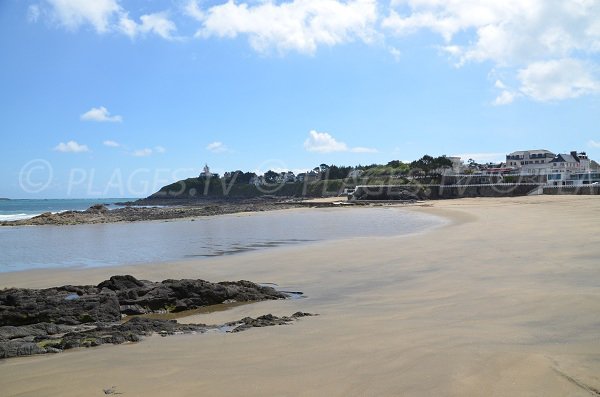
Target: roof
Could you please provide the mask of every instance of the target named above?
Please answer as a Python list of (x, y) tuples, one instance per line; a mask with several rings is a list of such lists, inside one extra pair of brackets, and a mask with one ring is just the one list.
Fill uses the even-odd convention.
[(579, 158), (574, 156), (570, 154), (558, 154), (550, 161), (551, 163), (566, 162), (580, 162)]
[(551, 152), (551, 151), (543, 149), (539, 149), (537, 150), (516, 151), (509, 154), (509, 156), (526, 155), (524, 154), (530, 153), (534, 153), (539, 154), (537, 153), (550, 154), (555, 154)]

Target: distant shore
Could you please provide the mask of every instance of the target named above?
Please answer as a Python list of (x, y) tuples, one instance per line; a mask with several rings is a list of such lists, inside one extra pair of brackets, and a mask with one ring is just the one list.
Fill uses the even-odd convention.
[(216, 199), (196, 200), (192, 201), (174, 200), (139, 202), (119, 203), (127, 206), (110, 210), (102, 204), (97, 204), (84, 211), (67, 211), (55, 213), (47, 212), (37, 216), (27, 219), (0, 222), (0, 226), (64, 225), (91, 224), (177, 219), (228, 214), (243, 212), (252, 212), (294, 208), (300, 204), (289, 200), (263, 198), (241, 199), (232, 200)]
[(343, 205), (368, 205), (404, 206), (417, 203), (411, 200), (348, 202), (345, 197), (333, 197), (302, 199), (298, 198), (262, 197), (247, 199), (217, 199), (213, 198), (188, 200), (165, 199), (161, 200), (140, 200), (133, 202), (114, 203), (117, 205), (124, 205), (124, 207), (110, 210), (104, 204), (97, 204), (83, 211), (66, 211), (54, 213), (48, 212), (26, 219), (6, 221), (0, 221), (0, 226), (23, 226), (97, 224), (124, 222), (134, 222), (160, 220), (170, 220), (251, 212), (260, 212), (298, 208), (329, 207)]

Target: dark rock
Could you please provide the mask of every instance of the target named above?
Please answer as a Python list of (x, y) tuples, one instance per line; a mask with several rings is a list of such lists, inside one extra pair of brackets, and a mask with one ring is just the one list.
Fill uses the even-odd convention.
[(283, 317), (278, 317), (271, 314), (264, 315), (256, 318), (247, 317), (237, 322), (232, 322), (225, 325), (236, 327), (230, 332), (234, 333), (244, 331), (251, 328), (258, 327), (262, 327), (280, 325), (286, 325), (299, 318), (308, 316), (312, 316), (315, 314), (296, 312), (290, 317), (285, 316)]
[(290, 317), (277, 317), (270, 314), (254, 318), (247, 317), (239, 321), (222, 325), (180, 324), (176, 321), (135, 317), (121, 324), (122, 315), (137, 315), (151, 313), (177, 312), (226, 302), (283, 299), (287, 295), (274, 289), (246, 281), (213, 283), (202, 280), (166, 280), (160, 283), (142, 280), (127, 275), (113, 277), (95, 286), (67, 286), (45, 289), (6, 289), (0, 291), (0, 358), (5, 358), (37, 354), (54, 353), (69, 349), (140, 341), (142, 337), (156, 333), (165, 336), (181, 333), (201, 333), (211, 330), (238, 332), (251, 328), (288, 324), (296, 319), (311, 314), (298, 312)]
[(9, 340), (18, 338), (22, 338), (26, 336), (41, 336), (54, 335), (70, 331), (71, 328), (66, 326), (49, 323), (39, 323), (37, 324), (28, 325), (19, 327), (13, 326), (4, 326), (0, 327), (0, 340)]
[(118, 321), (121, 317), (118, 299), (114, 294), (99, 293), (94, 287), (80, 287), (82, 295), (77, 294), (78, 298), (73, 300), (73, 291), (75, 287), (68, 286), (64, 287), (37, 290), (29, 289), (11, 289), (0, 291), (0, 326), (11, 325), (27, 325), (39, 323), (50, 323), (74, 325), (92, 322), (109, 322)]
[(103, 214), (109, 211), (107, 207), (103, 204), (95, 204), (88, 208), (85, 212), (90, 213)]
[(248, 281), (213, 283), (202, 280), (166, 280), (161, 283), (139, 280), (131, 276), (114, 276), (96, 286), (66, 286), (41, 290), (11, 289), (0, 291), (0, 326), (9, 325), (25, 325), (43, 322), (72, 325), (99, 322), (114, 322), (120, 320), (122, 314), (143, 314), (155, 311), (168, 311), (177, 312), (230, 301), (256, 301), (278, 299), (284, 299), (286, 295), (270, 287), (261, 286)]
[(13, 340), (9, 341), (0, 342), (0, 358), (8, 358), (22, 356), (28, 356), (38, 354), (43, 354), (47, 352), (44, 348), (39, 347), (36, 343), (21, 341), (16, 341)]
[(119, 291), (131, 289), (140, 287), (145, 286), (143, 282), (138, 280), (134, 277), (130, 275), (116, 275), (118, 276), (113, 276), (108, 280), (102, 282), (96, 287), (99, 289), (107, 288), (113, 291)]
[(127, 314), (140, 314), (153, 311), (165, 311), (178, 312), (221, 303), (228, 301), (257, 301), (279, 299), (285, 299), (286, 295), (270, 287), (266, 287), (247, 281), (212, 283), (207, 281), (187, 279), (179, 280), (166, 280), (160, 283), (138, 280), (131, 276), (114, 276), (109, 280), (105, 281), (96, 286), (101, 290), (105, 288), (115, 292), (120, 303), (128, 312)]

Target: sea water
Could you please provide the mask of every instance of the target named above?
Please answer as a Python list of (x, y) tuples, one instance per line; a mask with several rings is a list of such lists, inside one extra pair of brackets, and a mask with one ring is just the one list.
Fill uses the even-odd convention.
[(56, 213), (71, 210), (76, 210), (80, 211), (85, 210), (95, 204), (105, 204), (109, 209), (113, 209), (119, 207), (114, 204), (120, 202), (130, 201), (135, 199), (123, 199), (110, 198), (106, 199), (44, 199), (40, 200), (36, 199), (28, 199), (0, 200), (0, 221), (11, 221), (24, 219), (28, 219), (46, 212)]
[(356, 237), (403, 235), (422, 232), (445, 222), (437, 217), (397, 208), (328, 208), (261, 212), (249, 214), (235, 214), (166, 221), (153, 221), (89, 225), (0, 227), (0, 272), (6, 272), (40, 268), (89, 267), (161, 262), (226, 255), (293, 244), (308, 244), (319, 241)]

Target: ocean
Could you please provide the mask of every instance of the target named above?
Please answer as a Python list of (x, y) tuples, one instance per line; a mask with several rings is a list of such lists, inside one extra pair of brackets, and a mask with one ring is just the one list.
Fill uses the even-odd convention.
[[(165, 262), (238, 254), (245, 252), (289, 245), (305, 245), (310, 250), (310, 243), (343, 238), (404, 235), (422, 232), (445, 223), (441, 218), (397, 208), (331, 208), (260, 212), (249, 214), (235, 214), (166, 221), (153, 221), (89, 225), (0, 227), (0, 273), (32, 269), (49, 268), (92, 267)], [(87, 208), (89, 202), (80, 205)]]
[(40, 200), (28, 199), (0, 200), (0, 221), (8, 221), (24, 219), (28, 219), (46, 212), (61, 212), (69, 210), (84, 210), (95, 204), (105, 204), (110, 209), (118, 208), (113, 203), (135, 200), (136, 199), (112, 198), (103, 198), (101, 199), (46, 199)]

